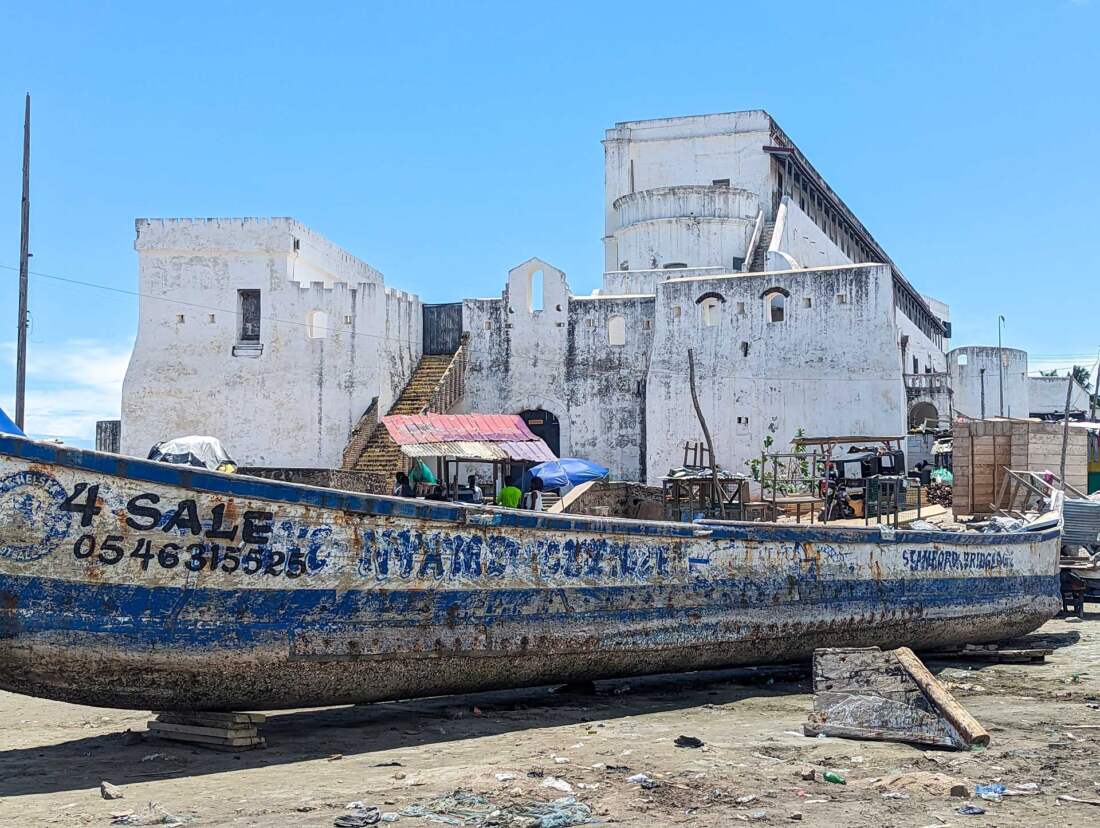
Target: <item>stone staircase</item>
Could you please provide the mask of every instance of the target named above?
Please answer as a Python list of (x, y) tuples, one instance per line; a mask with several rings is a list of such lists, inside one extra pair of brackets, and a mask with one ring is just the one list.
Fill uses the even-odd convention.
[(769, 220), (764, 222), (760, 238), (755, 248), (752, 260), (748, 269), (749, 272), (764, 272), (766, 264), (766, 257), (775, 228), (775, 221)]
[[(463, 394), (466, 365), (466, 347), (464, 339), (455, 354), (433, 355), (422, 356), (405, 387), (389, 409), (387, 415), (411, 415), (427, 413), (446, 413)], [(394, 474), (409, 467), (407, 459), (393, 441), (378, 416), (376, 399), (365, 413), (353, 431), (343, 457), (342, 468), (362, 473), (368, 477), (371, 491), (388, 494), (392, 488)]]
[[(388, 415), (424, 413), (443, 376), (452, 363), (453, 355), (423, 356), (404, 389), (388, 411)], [(404, 457), (384, 426), (379, 423), (368, 440), (361, 454), (355, 460), (352, 468), (358, 471), (389, 478), (405, 467)]]

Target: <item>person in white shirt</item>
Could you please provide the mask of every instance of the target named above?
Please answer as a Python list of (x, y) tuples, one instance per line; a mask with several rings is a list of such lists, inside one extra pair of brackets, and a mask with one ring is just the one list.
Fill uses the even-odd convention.
[(544, 487), (542, 479), (534, 476), (531, 481), (529, 490), (524, 495), (520, 506), (523, 508), (541, 512), (542, 510), (542, 491)]
[(477, 485), (476, 476), (477, 475), (471, 474), (468, 477), (468, 484), (471, 494), (471, 503), (480, 504), (484, 502), (482, 489)]

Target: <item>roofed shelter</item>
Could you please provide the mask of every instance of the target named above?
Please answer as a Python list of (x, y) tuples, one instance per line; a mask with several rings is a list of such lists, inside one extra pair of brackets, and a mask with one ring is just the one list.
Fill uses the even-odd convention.
[[(382, 422), (390, 436), (404, 455), (416, 461), (435, 457), (439, 480), (451, 480), (457, 490), (459, 462), (490, 463), (493, 467), (494, 490), (504, 468), (514, 462), (535, 464), (557, 459), (545, 442), (534, 434), (519, 415), (491, 414), (418, 414), (384, 416)], [(450, 475), (450, 463), (454, 463), (454, 476)]]

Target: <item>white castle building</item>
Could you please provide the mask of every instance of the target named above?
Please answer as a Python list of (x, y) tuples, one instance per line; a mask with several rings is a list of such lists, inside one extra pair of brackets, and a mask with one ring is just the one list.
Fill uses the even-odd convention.
[(688, 380), (688, 350), (693, 349), (700, 400), (722, 465), (738, 470), (759, 453), (766, 435), (782, 448), (800, 427), (810, 434), (903, 434), (912, 420), (944, 420), (952, 414), (944, 343), (949, 336), (948, 307), (917, 292), (870, 233), (766, 112), (746, 112), (619, 123), (605, 137), (605, 224), (602, 286), (590, 295), (572, 294), (565, 273), (536, 257), (510, 270), (501, 296), (423, 307), (414, 295), (387, 288), (380, 273), (290, 219), (138, 220), (141, 300), (139, 332), (123, 390), (122, 451), (143, 456), (156, 440), (188, 433), (216, 434), (243, 465), (386, 470), (370, 458), (387, 456), (374, 424), (397, 402), (407, 410), (520, 413), (560, 456), (581, 456), (606, 464), (617, 478), (654, 482), (683, 460), (683, 444), (703, 436), (693, 411)]

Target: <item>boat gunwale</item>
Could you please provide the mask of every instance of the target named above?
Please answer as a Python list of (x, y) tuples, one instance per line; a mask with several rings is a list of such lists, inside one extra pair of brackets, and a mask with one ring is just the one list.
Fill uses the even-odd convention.
[[(895, 542), (972, 545), (978, 546), (1036, 544), (1060, 537), (1060, 525), (1041, 531), (996, 533), (896, 530), (884, 532), (885, 526), (833, 527), (823, 524), (785, 524), (758, 522), (721, 525), (582, 515), (538, 513), (486, 505), (443, 503), (327, 488), (162, 463), (139, 458), (43, 442), (4, 433), (0, 437), (0, 455), (24, 461), (93, 472), (140, 483), (171, 486), (207, 493), (305, 506), (357, 514), (452, 523), (478, 529), (512, 528), (665, 537), (713, 541), (722, 540), (873, 543)], [(492, 515), (491, 522), (470, 521), (471, 515)]]

